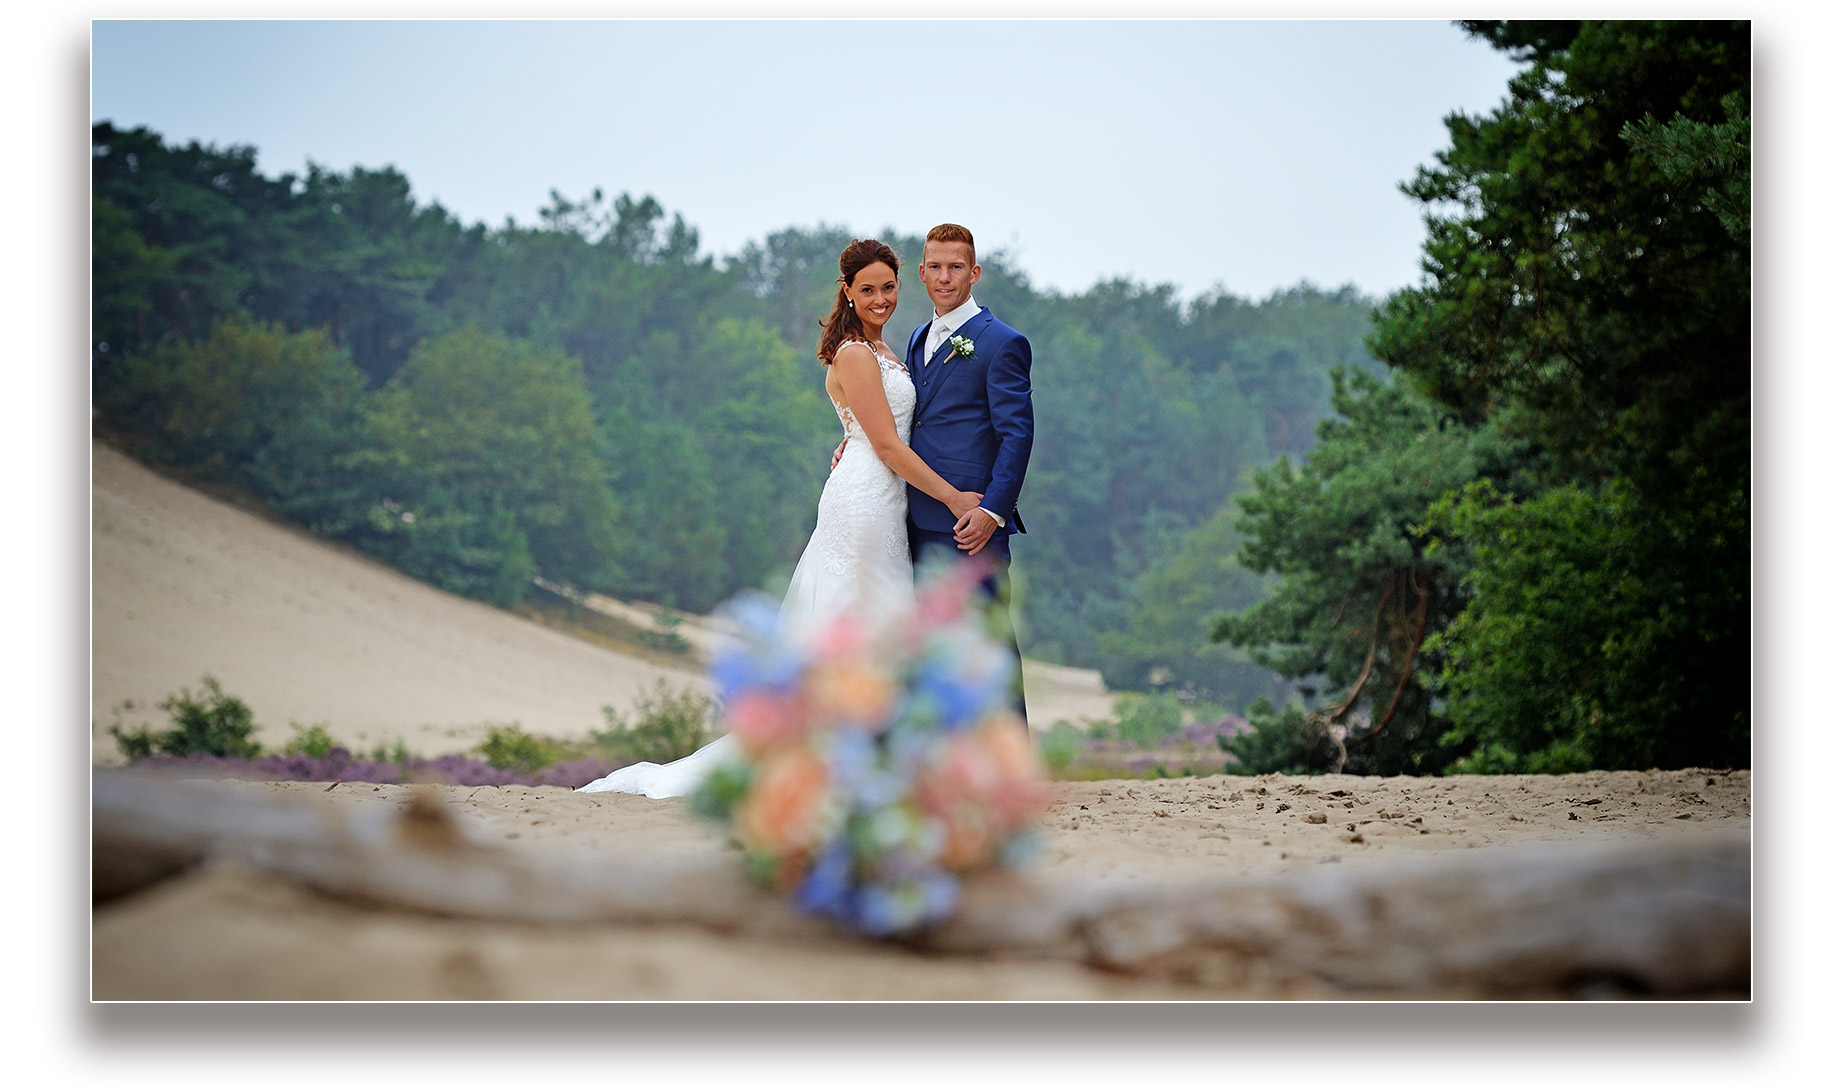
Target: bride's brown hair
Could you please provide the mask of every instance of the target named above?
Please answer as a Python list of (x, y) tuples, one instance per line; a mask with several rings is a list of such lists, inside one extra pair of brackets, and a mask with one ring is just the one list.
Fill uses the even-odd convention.
[(848, 305), (849, 286), (859, 272), (871, 264), (884, 263), (899, 277), (900, 263), (894, 251), (881, 241), (873, 239), (852, 240), (841, 253), (839, 260), (840, 275), (837, 281), (838, 287), (830, 315), (819, 322), (823, 330), (816, 353), (818, 359), (829, 365), (839, 347), (849, 339), (867, 340), (862, 323), (854, 308)]

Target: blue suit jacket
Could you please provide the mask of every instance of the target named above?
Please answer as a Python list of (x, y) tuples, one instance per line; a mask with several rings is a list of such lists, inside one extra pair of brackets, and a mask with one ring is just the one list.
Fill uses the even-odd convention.
[[(954, 487), (984, 494), (981, 506), (1007, 520), (999, 535), (1025, 532), (1016, 509), (1035, 434), (1030, 382), (1031, 349), (1026, 337), (993, 317), (989, 308), (983, 307), (956, 332), (974, 344), (972, 356), (955, 355), (950, 343), (944, 343), (924, 366), (922, 358), (928, 323), (915, 330), (908, 344), (907, 363), (918, 392), (910, 444), (916, 454)], [(945, 505), (910, 485), (908, 491), (911, 519), (922, 530), (951, 532), (956, 520)]]

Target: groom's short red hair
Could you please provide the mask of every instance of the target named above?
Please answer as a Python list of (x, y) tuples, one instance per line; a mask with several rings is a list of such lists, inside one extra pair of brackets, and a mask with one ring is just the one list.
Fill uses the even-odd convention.
[(935, 242), (956, 242), (966, 244), (973, 253), (973, 259), (976, 264), (976, 250), (972, 233), (966, 228), (960, 225), (951, 223), (943, 223), (931, 229), (926, 236), (926, 241)]

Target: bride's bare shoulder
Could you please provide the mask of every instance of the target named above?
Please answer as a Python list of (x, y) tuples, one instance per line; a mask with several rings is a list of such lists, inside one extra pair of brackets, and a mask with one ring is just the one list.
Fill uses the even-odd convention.
[(876, 362), (876, 356), (873, 349), (867, 343), (860, 341), (852, 341), (841, 345), (834, 353), (832, 363), (836, 365), (869, 363), (874, 366)]

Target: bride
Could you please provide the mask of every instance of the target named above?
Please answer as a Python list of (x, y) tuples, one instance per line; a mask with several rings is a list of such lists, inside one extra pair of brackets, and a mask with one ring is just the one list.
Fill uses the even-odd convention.
[[(905, 365), (883, 340), (883, 329), (897, 306), (899, 260), (887, 245), (877, 240), (855, 240), (839, 255), (839, 288), (815, 353), (827, 367), (825, 387), (849, 441), (818, 502), (817, 525), (797, 565), (781, 608), (782, 623), (800, 628), (842, 612), (885, 614), (906, 608), (913, 600), (913, 575), (907, 527), (907, 483), (945, 504), (957, 518), (976, 508), (983, 495), (954, 488), (908, 447), (916, 401), (916, 389)], [(690, 794), (735, 748), (727, 734), (687, 757), (664, 765), (644, 761), (620, 769), (578, 790), (636, 793), (659, 799)]]

